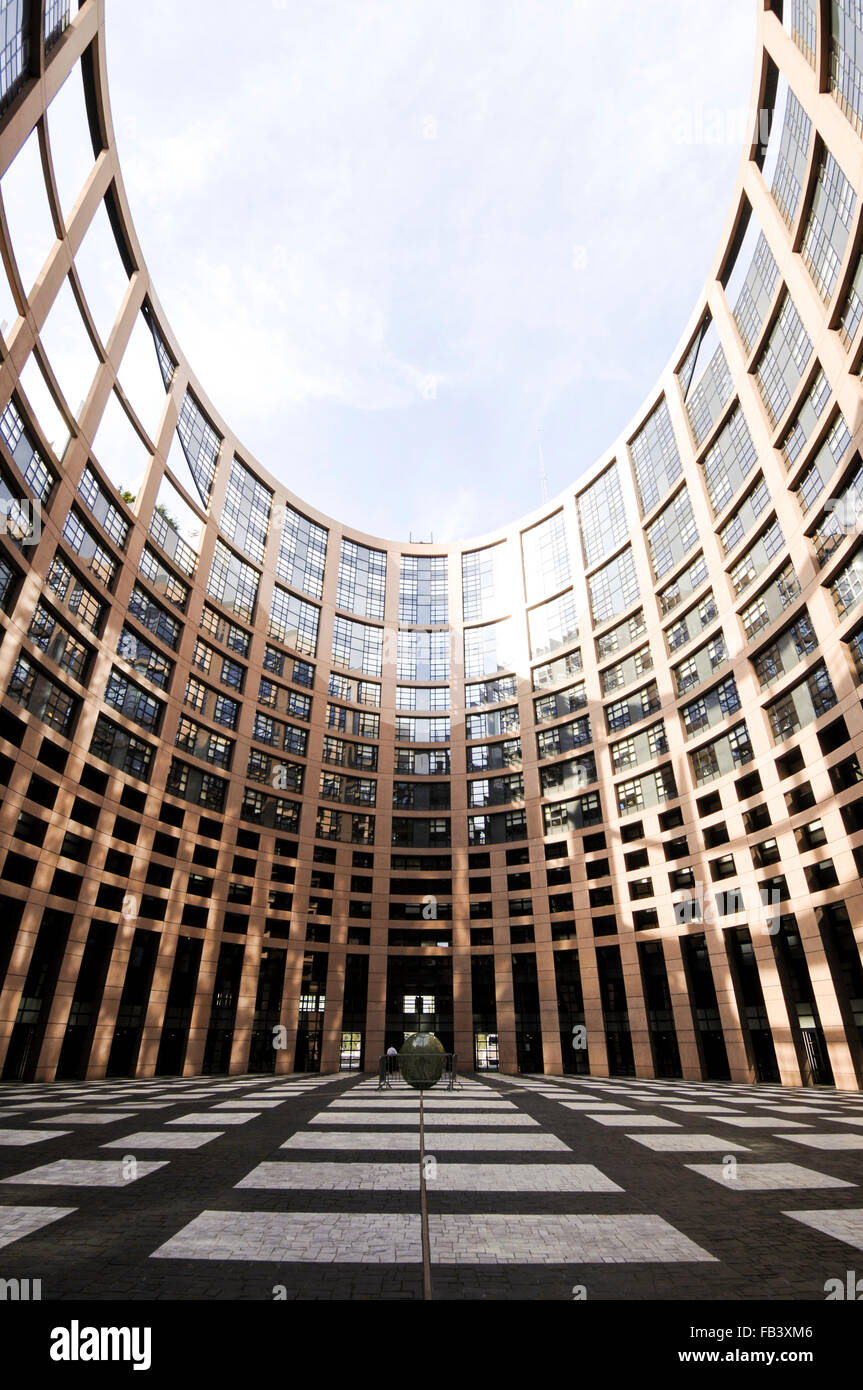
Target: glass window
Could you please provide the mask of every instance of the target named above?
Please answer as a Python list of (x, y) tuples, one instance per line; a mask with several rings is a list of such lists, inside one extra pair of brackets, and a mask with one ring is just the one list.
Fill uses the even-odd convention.
[(734, 318), (747, 354), (752, 350), (772, 301), (778, 277), (777, 263), (756, 218), (748, 209), (749, 222), (737, 257), (725, 286), (726, 295), (733, 308)]
[(778, 121), (782, 121), (776, 154), (775, 166), (771, 183), (771, 192), (782, 217), (790, 228), (796, 214), (806, 173), (811, 132), (811, 122), (781, 74), (774, 107), (774, 119), (765, 166), (765, 176), (772, 159), (773, 149), (777, 142), (776, 132)]
[(192, 396), (187, 392), (178, 418), (177, 433), (196, 486), (205, 506), (209, 505), (222, 440)]
[(504, 546), (500, 545), (462, 554), (463, 615), (465, 623), (492, 617), (504, 607), (504, 600), (501, 565)]
[[(407, 681), (448, 681), (450, 673), (450, 635), (448, 631), (409, 631), (397, 633), (397, 679)], [(380, 668), (371, 674), (380, 675)]]
[(477, 628), (467, 628), (464, 632), (464, 659), (466, 679), (493, 674), (512, 667), (514, 663), (512, 654), (509, 649), (511, 641), (511, 625), (508, 619), (503, 621)]
[[(80, 625), (98, 635), (106, 607), (75, 575), (59, 551), (53, 560), (46, 579), (46, 586), (71, 613), (75, 615)], [(159, 631), (157, 635), (175, 649), (179, 640), (180, 625), (168, 617), (136, 584), (129, 602), (129, 612), (140, 619), (149, 630), (155, 631), (160, 613), (169, 624), (165, 632)], [(140, 617), (142, 609), (147, 615), (147, 621)]]
[(715, 325), (709, 313), (704, 318), (679, 371), (679, 381), (696, 446), (701, 445), (720, 416), (733, 391), (733, 386), (726, 360)]
[(228, 486), (222, 513), (221, 528), (231, 541), (253, 560), (259, 563), (263, 561), (266, 546), (273, 494), (235, 455), (232, 461)]
[(147, 729), (156, 730), (160, 724), (164, 706), (151, 695), (116, 668), (112, 668), (106, 687), (104, 701), (132, 721)]
[(646, 530), (647, 542), (655, 577), (659, 579), (680, 560), (698, 542), (698, 533), (687, 490), (685, 486)]
[(338, 607), (363, 617), (382, 620), (384, 616), (386, 577), (386, 553), (359, 544), (347, 539), (342, 539), (338, 578), (337, 603)]
[(863, 130), (863, 11), (858, 0), (833, 0), (830, 9), (831, 21), (830, 44), (830, 77), (831, 91), (845, 114), (858, 131)]
[(320, 599), (322, 595), (327, 551), (328, 533), (324, 528), (311, 521), (288, 504), (275, 507), (273, 518), (274, 525), (280, 529), (280, 537), (276, 568), (277, 577), (290, 587), (314, 598)]
[[(90, 572), (109, 590), (113, 588), (118, 568), (117, 562), (82, 522), (74, 511), (69, 513), (63, 528), (63, 536), (70, 548), (85, 561)], [(140, 564), (141, 571), (146, 573), (144, 566), (145, 557), (157, 558), (145, 547)], [(188, 591), (184, 586), (180, 586), (185, 594), (184, 603), (188, 596)]]
[(681, 476), (682, 466), (666, 402), (663, 398), (629, 446), (634, 466), (642, 513), (649, 511), (666, 495), (675, 481)]
[(613, 463), (599, 478), (577, 497), (577, 507), (585, 564), (589, 567), (602, 560), (627, 538), (628, 530), (625, 507), (616, 463)]
[(529, 611), (528, 619), (532, 660), (577, 639), (579, 632), (575, 592), (571, 590), (557, 598), (552, 599)]
[(757, 455), (742, 410), (737, 406), (704, 458), (702, 468), (709, 499), (715, 515), (722, 510), (751, 471), (757, 461)]
[(830, 151), (825, 151), (820, 163), (817, 183), (800, 253), (821, 296), (829, 303), (847, 247), (857, 196)]
[(124, 624), (117, 645), (117, 653), (135, 668), (137, 674), (147, 679), (162, 689), (167, 689), (175, 664), (142, 638), (135, 630)]
[(786, 292), (779, 315), (756, 368), (756, 378), (770, 421), (775, 424), (784, 413), (797, 386), (811, 355), (812, 346), (793, 301)]
[(250, 645), (250, 635), (205, 603), (200, 623), (200, 629), (207, 632), (226, 647), (242, 656), (248, 656)]
[(241, 618), (251, 622), (257, 600), (260, 575), (254, 568), (243, 561), (219, 540), (216, 545), (207, 587), (208, 595), (236, 613)]
[(130, 526), (120, 510), (111, 501), (109, 495), (101, 485), (91, 467), (88, 463), (84, 469), (78, 488), (78, 493), (87, 507), (115, 544), (121, 548), (125, 548)]
[(424, 626), (443, 625), (448, 622), (448, 563), (445, 556), (412, 556), (402, 555), (401, 560), (399, 604), (399, 622), (408, 624)]
[(621, 613), (639, 598), (639, 590), (631, 548), (628, 548), (588, 579), (588, 585), (592, 617), (595, 624), (600, 624)]
[[(85, 680), (92, 653), (91, 649), (81, 642), (55, 615), (41, 600), (36, 606), (28, 631), (28, 637), (62, 669), (66, 671), (81, 683)], [(170, 668), (171, 663), (161, 657), (162, 662)]]
[(522, 533), (522, 545), (524, 566), (526, 599), (528, 603), (533, 603), (562, 588), (570, 582), (571, 574), (564, 513), (560, 511)]
[(276, 584), (273, 591), (268, 629), (268, 635), (299, 652), (308, 655), (315, 655), (317, 650), (319, 610), (315, 605), (289, 593)]

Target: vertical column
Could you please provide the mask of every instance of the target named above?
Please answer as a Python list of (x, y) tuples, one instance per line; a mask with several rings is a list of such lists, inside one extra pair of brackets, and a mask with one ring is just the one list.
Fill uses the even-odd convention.
[(499, 1053), (499, 1070), (506, 1074), (515, 1074), (518, 1070), (515, 1027), (515, 1011), (511, 953), (508, 943), (504, 944), (498, 939), (506, 929), (496, 928), (494, 952), (495, 986)]
[(369, 973), (366, 1024), (365, 1055), (364, 1067), (366, 1071), (376, 1072), (380, 1055), (385, 1051), (384, 1043), (385, 1039), (387, 983), (387, 951), (385, 942), (373, 942), (369, 954)]
[(548, 1075), (560, 1075), (564, 1072), (561, 1052), (560, 1027), (553, 949), (550, 937), (550, 927), (547, 921), (543, 924), (537, 923), (537, 938), (542, 934), (546, 939), (536, 941), (536, 960), (544, 1070)]
[(5, 1063), (6, 1056), (38, 934), (42, 908), (35, 903), (29, 903), (24, 909), (12, 951), (6, 976), (0, 996), (0, 1064)]
[(797, 1087), (803, 1084), (785, 996), (768, 932), (750, 929), (756, 964), (759, 973), (765, 1010), (767, 1015), (782, 1085)]
[(176, 927), (167, 926), (161, 931), (157, 958), (146, 1013), (136, 1072), (137, 1077), (152, 1077), (155, 1072), (168, 998), (179, 934)]
[(183, 1071), (184, 1076), (201, 1075), (219, 958), (221, 939), (215, 936), (206, 937), (199, 970), (197, 988), (190, 1026)]
[(284, 1030), (283, 1038), (286, 1046), (277, 1048), (275, 1063), (275, 1074), (283, 1074), (292, 1072), (295, 1058), (298, 1018), (299, 998), (301, 992), (304, 951), (302, 945), (288, 943), (285, 976), (279, 1027)]
[(87, 1080), (104, 1078), (106, 1074), (115, 1032), (117, 1017), (134, 939), (136, 925), (134, 920), (127, 920), (121, 917), (115, 938), (90, 1054), (87, 1072)]
[(841, 1089), (857, 1090), (857, 1079), (841, 1013), (814, 910), (810, 905), (796, 911), (799, 933), (807, 964), (814, 998), (836, 1086)]
[(609, 1065), (603, 1012), (601, 999), (598, 967), (595, 948), (592, 940), (584, 944), (580, 935), (578, 949), (584, 1001), (585, 1024), (591, 1075), (609, 1076)]
[(34, 1077), (38, 1081), (49, 1081), (54, 1079), (69, 1017), (76, 982), (89, 930), (90, 915), (89, 910), (74, 917), (56, 984)]
[(472, 1070), (474, 1065), (473, 1012), (471, 970), (471, 956), (468, 948), (454, 949), (452, 955), (454, 1053), (458, 1056), (460, 1071)]
[(262, 935), (257, 931), (247, 937), (244, 953), (237, 1007), (235, 1017), (229, 1068), (229, 1074), (245, 1074), (248, 1070), (251, 1036), (258, 986), (262, 947)]
[(341, 1041), (344, 999), (346, 960), (346, 950), (344, 946), (331, 947), (329, 952), (324, 1019), (324, 1030), (321, 1053), (321, 1071), (328, 1073), (339, 1071), (341, 1058)]
[(622, 933), (619, 938), (621, 962), (635, 1071), (636, 1076), (654, 1077), (654, 1065), (638, 955), (636, 938)]
[(702, 1070), (692, 1013), (692, 1008), (681, 951), (681, 937), (670, 935), (662, 938), (668, 983), (683, 1079), (697, 1081), (702, 1079)]

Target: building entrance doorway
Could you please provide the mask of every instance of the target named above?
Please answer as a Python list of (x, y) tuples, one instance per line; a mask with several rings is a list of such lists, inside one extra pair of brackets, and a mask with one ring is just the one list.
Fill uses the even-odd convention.
[(487, 1070), (496, 1072), (499, 1068), (499, 1050), (497, 1034), (477, 1033), (474, 1038), (475, 1067), (477, 1071)]
[(408, 1036), (422, 1032), (435, 1034), (447, 1052), (453, 1052), (452, 962), (450, 957), (391, 956), (388, 963), (386, 1028), (385, 1045), (400, 1048)]

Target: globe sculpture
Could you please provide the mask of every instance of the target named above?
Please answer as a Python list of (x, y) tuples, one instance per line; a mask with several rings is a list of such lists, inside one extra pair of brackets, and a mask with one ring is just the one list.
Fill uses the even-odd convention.
[(399, 1066), (400, 1074), (407, 1084), (416, 1089), (427, 1089), (432, 1087), (440, 1080), (444, 1067), (446, 1054), (443, 1046), (433, 1033), (412, 1034), (405, 1042), (399, 1052)]

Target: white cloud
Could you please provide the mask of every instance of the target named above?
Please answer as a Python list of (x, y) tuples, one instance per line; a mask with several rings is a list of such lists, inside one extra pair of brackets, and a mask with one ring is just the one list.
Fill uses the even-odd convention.
[(179, 203), (216, 184), (223, 159), (228, 156), (236, 157), (237, 149), (229, 140), (225, 121), (216, 118), (208, 121), (197, 119), (175, 133), (154, 138), (136, 121), (126, 121), (118, 134), (118, 146), (123, 152), (122, 163), (124, 178), (135, 191), (136, 197), (159, 209), (166, 203)]

